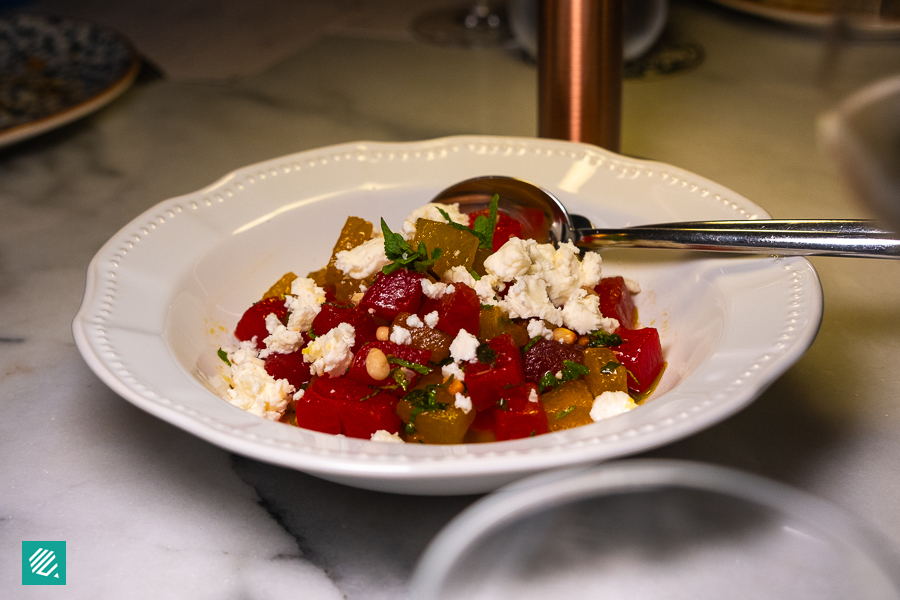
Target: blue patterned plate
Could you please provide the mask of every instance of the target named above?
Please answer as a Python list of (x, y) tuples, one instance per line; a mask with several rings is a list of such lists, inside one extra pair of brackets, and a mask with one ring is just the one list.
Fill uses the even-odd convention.
[(140, 63), (129, 43), (117, 33), (93, 25), (60, 18), (29, 15), (12, 15), (0, 18), (0, 147), (34, 136), (82, 117), (104, 106), (126, 90), (137, 75)]

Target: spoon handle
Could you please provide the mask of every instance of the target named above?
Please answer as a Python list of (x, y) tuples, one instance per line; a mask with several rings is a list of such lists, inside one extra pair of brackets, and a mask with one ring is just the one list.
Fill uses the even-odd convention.
[(617, 229), (580, 229), (575, 233), (576, 245), (583, 248), (632, 247), (682, 249), (754, 254), (809, 255), (900, 259), (900, 236), (880, 228), (873, 221), (861, 220), (751, 220), (747, 221), (717, 221), (656, 224)]

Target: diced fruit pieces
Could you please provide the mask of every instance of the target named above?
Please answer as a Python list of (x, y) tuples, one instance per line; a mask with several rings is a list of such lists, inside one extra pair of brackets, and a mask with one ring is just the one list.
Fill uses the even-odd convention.
[(627, 392), (627, 370), (617, 359), (614, 353), (609, 348), (588, 348), (584, 354), (584, 365), (589, 368), (589, 373), (584, 377), (593, 396), (595, 397), (606, 391), (620, 391)]
[(526, 381), (537, 384), (548, 371), (554, 373), (560, 372), (563, 367), (563, 361), (571, 361), (581, 364), (583, 360), (584, 347), (576, 344), (565, 344), (552, 340), (540, 339), (524, 354), (523, 360), (524, 366), (524, 376)]
[(455, 338), (461, 329), (465, 329), (470, 334), (477, 335), (479, 331), (480, 311), (480, 300), (473, 289), (463, 283), (453, 283), (454, 291), (449, 294), (445, 294), (436, 299), (426, 298), (419, 313), (425, 315), (434, 311), (438, 312), (438, 322), (436, 328), (448, 334), (451, 338)]
[[(372, 237), (373, 227), (372, 223), (358, 217), (348, 217), (334, 246), (329, 261), (321, 275), (322, 282), (316, 281), (319, 285), (333, 290), (338, 300), (348, 300), (352, 294), (359, 290), (360, 281), (347, 276), (335, 266), (337, 252), (353, 249)], [(309, 277), (315, 278), (312, 273)]]
[(548, 424), (550, 431), (556, 431), (588, 424), (593, 422), (590, 416), (590, 411), (593, 406), (594, 397), (591, 393), (586, 382), (582, 380), (574, 380), (562, 384), (551, 391), (541, 395), (540, 400), (546, 412)]
[(506, 401), (491, 411), (493, 417), (495, 434), (498, 441), (522, 438), (543, 434), (549, 431), (547, 415), (540, 401), (530, 401), (531, 397), (537, 398), (537, 390), (535, 384), (523, 384), (502, 391), (502, 399)]
[(294, 352), (285, 354), (277, 353), (270, 354), (265, 360), (265, 371), (275, 379), (286, 379), (295, 389), (299, 389), (310, 380), (311, 376), (310, 369), (310, 364), (305, 362), (301, 350), (309, 342), (304, 334), (304, 340), (301, 346)]
[(369, 439), (373, 433), (382, 429), (392, 433), (399, 433), (401, 422), (395, 411), (396, 398), (387, 393), (374, 391), (347, 378), (333, 378), (323, 377), (314, 380), (296, 405), (296, 417), (298, 426), (328, 433), (342, 433), (350, 437)]
[(423, 295), (420, 281), (424, 275), (401, 267), (387, 275), (379, 272), (372, 285), (365, 293), (360, 302), (359, 306), (373, 316), (391, 321), (401, 312), (416, 313), (421, 305)]
[(603, 316), (617, 319), (621, 327), (629, 329), (633, 328), (635, 324), (635, 305), (631, 294), (626, 285), (623, 276), (601, 278), (595, 289), (600, 299), (599, 305), (600, 311)]
[[(522, 224), (508, 215), (502, 212), (498, 212), (497, 217), (497, 222), (494, 230), (492, 244), (492, 251), (495, 252), (507, 242), (512, 237), (522, 237)], [(474, 228), (475, 221), (479, 215), (489, 218), (489, 209), (484, 209), (469, 214), (469, 227)]]
[(616, 332), (623, 338), (623, 344), (613, 348), (618, 360), (628, 371), (628, 389), (635, 394), (645, 394), (653, 387), (663, 368), (664, 364), (658, 331), (654, 328), (650, 327), (634, 330), (619, 328)]
[(453, 340), (449, 335), (437, 328), (433, 329), (424, 324), (420, 318), (416, 316), (422, 324), (418, 326), (413, 326), (408, 323), (410, 317), (413, 316), (408, 313), (400, 313), (394, 320), (392, 325), (402, 327), (410, 332), (411, 341), (409, 345), (413, 347), (430, 350), (431, 354), (430, 361), (436, 363), (440, 362), (449, 356), (449, 347)]
[(476, 416), (475, 410), (471, 410), (467, 413), (454, 406), (455, 398), (443, 386), (435, 386), (431, 388), (434, 394), (433, 407), (423, 410), (407, 399), (400, 400), (397, 405), (397, 412), (402, 421), (412, 425), (412, 434), (416, 441), (428, 444), (458, 444), (462, 442), (469, 427)]
[(487, 344), (494, 354), (494, 360), (490, 362), (478, 362), (467, 363), (464, 367), (466, 388), (475, 408), (480, 411), (493, 407), (502, 397), (504, 389), (521, 384), (524, 378), (520, 353), (509, 334), (505, 334), (490, 340)]
[(266, 327), (265, 319), (268, 314), (275, 314), (281, 322), (287, 321), (287, 310), (284, 299), (274, 297), (259, 301), (246, 310), (236, 327), (234, 334), (237, 339), (243, 341), (249, 341), (256, 337), (256, 348), (261, 349), (265, 348), (264, 340), (269, 334)]
[(416, 235), (410, 245), (417, 250), (420, 243), (424, 243), (430, 257), (435, 248), (440, 248), (442, 252), (440, 257), (434, 264), (432, 271), (439, 277), (452, 267), (461, 266), (471, 270), (479, 242), (478, 238), (468, 231), (457, 229), (448, 223), (429, 220), (419, 218), (416, 225)]
[(362, 345), (376, 339), (376, 331), (378, 326), (370, 314), (351, 303), (332, 302), (323, 304), (320, 311), (312, 322), (311, 331), (317, 336), (323, 335), (341, 323), (348, 323), (354, 327), (355, 341), (352, 351), (357, 352)]
[(516, 346), (521, 347), (528, 343), (529, 337), (526, 328), (513, 322), (503, 310), (498, 305), (480, 307), (478, 337), (480, 340), (487, 341), (505, 333), (510, 334)]
[(285, 295), (290, 293), (293, 281), (297, 279), (297, 275), (292, 272), (289, 272), (284, 275), (274, 284), (266, 292), (263, 296), (263, 299), (272, 298), (279, 298), (283, 299)]
[(369, 351), (374, 348), (380, 349), (390, 361), (392, 357), (420, 365), (427, 366), (431, 351), (410, 346), (396, 344), (389, 341), (372, 341), (363, 346), (356, 354), (347, 375), (351, 379), (360, 384), (377, 386), (384, 385), (390, 385), (394, 383), (393, 379), (375, 380), (368, 373), (366, 366), (366, 361)]

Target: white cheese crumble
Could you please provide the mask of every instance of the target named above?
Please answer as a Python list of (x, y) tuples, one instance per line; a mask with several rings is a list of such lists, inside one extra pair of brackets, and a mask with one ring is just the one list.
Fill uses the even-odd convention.
[(302, 332), (289, 329), (283, 324), (273, 312), (265, 316), (266, 328), (270, 335), (263, 340), (266, 346), (266, 348), (260, 352), (260, 358), (265, 358), (272, 353), (280, 353), (285, 354), (294, 352), (299, 348), (303, 341)]
[(641, 288), (638, 282), (628, 278), (624, 278), (625, 285), (629, 292), (633, 295), (639, 294), (641, 292)]
[(263, 360), (259, 358), (253, 341), (241, 342), (239, 349), (228, 355), (231, 363), (230, 374), (231, 387), (227, 392), (227, 400), (232, 404), (246, 411), (273, 421), (280, 418), (287, 406), (288, 398), (295, 390), (286, 379), (275, 379), (266, 372)]
[(433, 299), (438, 299), (447, 294), (451, 294), (455, 292), (454, 285), (441, 282), (432, 283), (426, 278), (422, 278), (420, 281), (423, 292), (426, 297)]
[(450, 346), (450, 353), (455, 362), (468, 362), (476, 359), (476, 350), (479, 345), (478, 338), (468, 333), (465, 329), (461, 329), (453, 341)]
[(399, 345), (410, 345), (412, 341), (410, 331), (398, 325), (392, 327), (389, 339), (392, 342)]
[(350, 250), (340, 251), (336, 254), (335, 267), (350, 277), (356, 279), (364, 279), (370, 276), (391, 262), (385, 255), (383, 237), (375, 237)]
[(589, 293), (581, 287), (571, 296), (562, 309), (561, 313), (564, 321), (569, 328), (583, 335), (600, 328), (607, 333), (613, 333), (619, 324), (615, 318), (606, 318), (601, 315), (599, 308), (599, 297)]
[(527, 239), (511, 238), (497, 252), (485, 259), (484, 265), (486, 272), (504, 282), (520, 281), (527, 276), (538, 276), (544, 281), (546, 292), (552, 304), (558, 307), (564, 305), (573, 294), (581, 287), (591, 288), (597, 285), (601, 276), (601, 259), (598, 253), (586, 253), (583, 260), (579, 260), (579, 250), (571, 243), (560, 244), (557, 249), (551, 244), (538, 244), (535, 240)]
[(326, 299), (324, 289), (316, 285), (312, 278), (298, 278), (292, 282), (291, 291), (291, 296), (286, 297), (285, 305), (290, 312), (287, 328), (294, 331), (308, 331)]
[(458, 392), (455, 396), (454, 406), (459, 409), (463, 411), (463, 413), (467, 414), (471, 411), (473, 407), (472, 403), (471, 398), (462, 394)]
[(352, 348), (355, 342), (355, 331), (353, 326), (347, 323), (341, 323), (335, 328), (311, 341), (302, 351), (305, 362), (311, 363), (310, 372), (318, 376), (323, 376), (326, 372), (333, 377), (339, 377), (347, 371), (353, 359)]
[(429, 313), (424, 316), (424, 321), (426, 325), (430, 328), (434, 329), (438, 323), (439, 319), (438, 313), (436, 310)]
[(539, 276), (522, 276), (512, 285), (504, 299), (499, 301), (498, 305), (507, 312), (510, 318), (539, 318), (561, 327), (563, 323), (561, 311), (553, 305), (548, 296), (546, 282)]
[(416, 315), (412, 314), (407, 317), (406, 321), (406, 325), (412, 328), (419, 328), (423, 327), (423, 323), (421, 319)]
[(590, 411), (590, 416), (593, 421), (598, 421), (619, 415), (629, 411), (637, 407), (637, 405), (626, 392), (618, 391), (606, 391), (595, 398), (593, 405)]
[(448, 378), (452, 376), (457, 381), (463, 382), (465, 380), (465, 376), (463, 371), (459, 365), (455, 362), (442, 366), (441, 370), (443, 378)]
[(371, 435), (371, 441), (393, 443), (404, 443), (401, 437), (396, 433), (391, 433), (387, 431), (382, 429), (383, 430), (378, 430)]
[(548, 340), (552, 338), (552, 330), (546, 327), (544, 321), (540, 319), (531, 319), (527, 325), (527, 332), (530, 338), (541, 337)]
[(528, 401), (531, 402), (535, 402), (535, 403), (539, 401), (539, 396), (536, 390), (537, 389), (532, 388), (529, 390), (529, 394)]
[(446, 223), (446, 220), (437, 208), (444, 210), (448, 215), (452, 221), (468, 226), (469, 222), (469, 216), (460, 212), (458, 203), (448, 204), (441, 204), (429, 203), (413, 211), (406, 219), (401, 227), (400, 232), (407, 241), (411, 240), (415, 237), (416, 231), (416, 222), (420, 218)]
[(486, 275), (477, 280), (472, 275), (464, 266), (458, 265), (446, 271), (443, 276), (443, 280), (450, 283), (459, 283), (464, 284), (473, 289), (480, 300), (481, 304), (493, 304), (496, 302), (495, 293), (498, 289), (502, 290), (506, 285), (493, 275)]

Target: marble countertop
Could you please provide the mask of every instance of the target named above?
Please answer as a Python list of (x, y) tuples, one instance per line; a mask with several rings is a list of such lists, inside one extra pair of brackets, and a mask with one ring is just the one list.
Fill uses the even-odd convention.
[[(151, 417), (119, 398), (86, 367), (73, 342), (70, 324), (82, 298), (88, 262), (101, 245), (130, 219), (161, 200), (199, 189), (236, 167), (296, 151), (355, 140), (410, 141), (457, 134), (536, 135), (536, 70), (511, 49), (466, 50), (428, 45), (403, 36), (364, 35), (340, 29), (320, 36), (295, 54), (256, 75), (223, 84), (161, 79), (137, 84), (105, 110), (54, 132), (0, 151), (0, 507), (0, 597), (9, 598), (321, 598), (376, 599), (403, 596), (417, 558), (438, 531), (478, 497), (413, 497), (358, 490), (230, 454)], [(781, 218), (869, 217), (846, 193), (815, 139), (815, 117), (849, 90), (900, 70), (899, 42), (850, 42), (826, 84), (819, 79), (824, 49), (821, 35), (751, 18), (706, 4), (680, 1), (672, 5), (669, 34), (674, 42), (702, 46), (705, 59), (692, 70), (625, 81), (622, 152), (674, 164), (726, 185)], [(862, 518), (900, 545), (900, 368), (900, 278), (896, 261), (812, 259), (825, 289), (825, 315), (817, 340), (803, 358), (744, 411), (706, 431), (647, 454), (727, 465), (783, 482), (823, 498)], [(64, 595), (50, 586), (21, 586), (20, 552), (23, 540), (66, 540), (68, 579)]]

